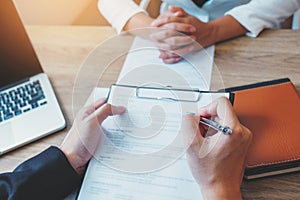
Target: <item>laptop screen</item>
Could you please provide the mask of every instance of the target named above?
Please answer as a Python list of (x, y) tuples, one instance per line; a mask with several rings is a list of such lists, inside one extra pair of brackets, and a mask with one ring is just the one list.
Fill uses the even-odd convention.
[(32, 46), (20, 19), (20, 18), (12, 0), (1, 0), (0, 3), (0, 89), (8, 85), (13, 84), (36, 74), (43, 72), (37, 57)]

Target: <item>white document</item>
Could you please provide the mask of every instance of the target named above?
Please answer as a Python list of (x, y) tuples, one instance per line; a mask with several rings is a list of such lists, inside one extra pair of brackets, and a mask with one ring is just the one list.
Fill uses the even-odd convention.
[(174, 64), (166, 64), (159, 57), (160, 52), (159, 51), (154, 43), (148, 40), (136, 37), (128, 54), (118, 79), (119, 84), (135, 85), (142, 86), (140, 85), (158, 84), (162, 86), (168, 86), (184, 88), (197, 88), (201, 90), (209, 90), (210, 88), (212, 74), (214, 53), (214, 45), (205, 49), (187, 54), (182, 61)]
[[(115, 105), (122, 105), (127, 107), (126, 113), (121, 116), (110, 117), (103, 123), (103, 128), (107, 137), (103, 142), (103, 144), (89, 164), (80, 192), (78, 199), (85, 200), (101, 199), (116, 200), (175, 200), (197, 200), (202, 199), (200, 190), (191, 173), (185, 157), (184, 147), (181, 143), (182, 139), (178, 133), (180, 126), (181, 115), (185, 113), (195, 112), (195, 103), (189, 102), (183, 104), (176, 101), (172, 101), (145, 99), (129, 95), (134, 88), (129, 88), (125, 87), (117, 90), (113, 87), (111, 88), (109, 101)], [(228, 96), (227, 93), (202, 94), (197, 106), (204, 106), (220, 96)], [(90, 103), (100, 98), (107, 96), (108, 89), (96, 88), (91, 95), (88, 101)], [(160, 120), (161, 111), (165, 113), (164, 125), (159, 134), (151, 135), (151, 131), (156, 132), (157, 125), (161, 127)], [(171, 93), (169, 95), (177, 98), (185, 97), (193, 101), (193, 96), (188, 96), (180, 92), (175, 94)], [(141, 96), (151, 97), (155, 93), (150, 91), (142, 91)], [(167, 94), (158, 94), (166, 97)], [(151, 128), (150, 132), (146, 131)]]

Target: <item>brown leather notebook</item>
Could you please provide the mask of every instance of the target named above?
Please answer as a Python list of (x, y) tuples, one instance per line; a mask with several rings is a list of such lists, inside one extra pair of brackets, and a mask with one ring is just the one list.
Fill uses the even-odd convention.
[(300, 98), (292, 82), (288, 79), (281, 79), (277, 80), (265, 82), (244, 86), (226, 89), (226, 91), (234, 93), (234, 108), (242, 124), (243, 124), (251, 130), (253, 134), (253, 140), (248, 153), (244, 177), (247, 179), (252, 179), (267, 176), (291, 172), (300, 170)]

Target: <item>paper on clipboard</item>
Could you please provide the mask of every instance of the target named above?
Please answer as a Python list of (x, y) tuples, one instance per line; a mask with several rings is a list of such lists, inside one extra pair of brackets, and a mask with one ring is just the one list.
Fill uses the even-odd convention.
[[(133, 135), (137, 135), (136, 128), (145, 126), (144, 121), (138, 121), (141, 117), (138, 112), (142, 112), (143, 119), (149, 117), (149, 108), (153, 108), (153, 106), (164, 106), (164, 101), (151, 100), (140, 98), (136, 98), (132, 105), (128, 105), (128, 94), (134, 93), (136, 88), (128, 87), (121, 87), (121, 90), (115, 91), (110, 91), (110, 96), (116, 94), (119, 98), (108, 101), (117, 105), (124, 105), (128, 108), (124, 116), (115, 117), (123, 123), (132, 118), (134, 126), (126, 126), (120, 127), (120, 123), (116, 126), (116, 119), (110, 118), (103, 123), (103, 128), (109, 133), (108, 137), (110, 141), (118, 149), (113, 149), (110, 144), (102, 149), (102, 154), (98, 154), (91, 160), (86, 173), (78, 199), (98, 199), (135, 200), (139, 199), (148, 200), (156, 199), (163, 200), (188, 200), (201, 199), (201, 192), (190, 171), (184, 154), (180, 154), (173, 163), (151, 172), (137, 173), (129, 173), (117, 167), (133, 166), (132, 170), (141, 170), (142, 167), (154, 165), (151, 161), (155, 160), (159, 163), (166, 159), (165, 155), (153, 154), (168, 145), (174, 138), (174, 133), (180, 124), (178, 116), (176, 114), (176, 101), (168, 102), (169, 107), (165, 107), (165, 112), (170, 112), (170, 110), (174, 110), (166, 121), (166, 129), (159, 134), (151, 138), (144, 139), (132, 137), (128, 134), (124, 134), (124, 130)], [(99, 88), (95, 88), (88, 101), (90, 103), (98, 99), (107, 95), (108, 89)], [(198, 104), (204, 105), (211, 102), (211, 98), (215, 99), (221, 96), (227, 96), (229, 93), (214, 93), (212, 98), (209, 94), (203, 95)], [(169, 150), (168, 155), (171, 160), (175, 152), (183, 150), (173, 146), (171, 154)], [(152, 156), (148, 157), (141, 162), (137, 162), (135, 159), (148, 154), (152, 154)], [(152, 115), (152, 119), (155, 124), (159, 119)], [(126, 152), (134, 156), (130, 156), (121, 152)], [(142, 106), (132, 107), (137, 104)], [(185, 112), (189, 111), (187, 107)]]

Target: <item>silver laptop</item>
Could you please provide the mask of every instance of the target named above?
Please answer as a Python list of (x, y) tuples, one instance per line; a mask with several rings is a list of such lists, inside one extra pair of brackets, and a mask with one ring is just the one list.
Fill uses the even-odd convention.
[(1, 0), (0, 3), (0, 155), (28, 143), (64, 128), (66, 123), (54, 93), (48, 78), (46, 74), (44, 73), (20, 19), (12, 0)]

